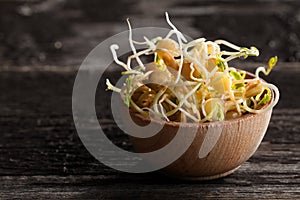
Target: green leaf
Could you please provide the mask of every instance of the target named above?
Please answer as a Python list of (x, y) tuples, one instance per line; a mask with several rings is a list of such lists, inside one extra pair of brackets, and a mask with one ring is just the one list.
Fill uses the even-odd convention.
[(259, 51), (256, 47), (252, 46), (253, 47), (249, 47), (251, 48), (249, 49), (245, 47), (240, 48), (240, 52), (243, 57), (246, 58), (249, 56), (259, 56)]
[(241, 73), (239, 73), (235, 71), (230, 71), (230, 75), (237, 80), (242, 80), (242, 78), (240, 74)]
[(130, 89), (131, 91), (133, 77), (131, 74), (130, 76), (128, 76), (125, 82), (126, 84), (126, 91), (125, 95), (124, 102), (129, 108), (130, 105), (131, 96), (131, 92)]
[(218, 68), (223, 72), (225, 71), (226, 66), (224, 62), (220, 56), (217, 56), (217, 63), (216, 63)]
[(163, 71), (167, 69), (167, 66), (165, 64), (163, 59), (161, 59), (156, 53), (155, 62), (158, 68), (159, 69)]
[(278, 60), (278, 57), (276, 56), (272, 57), (271, 57), (268, 62), (268, 68), (271, 70), (276, 64)]
[(265, 89), (267, 92), (264, 96), (258, 103), (258, 105), (264, 105), (270, 102), (271, 98), (271, 92), (269, 88), (265, 88)]
[[(245, 72), (244, 71), (238, 72), (234, 71), (230, 71), (230, 74), (234, 79), (239, 80), (243, 80), (245, 76)], [(237, 83), (239, 84), (234, 84), (233, 87), (233, 89), (238, 89), (245, 86), (245, 84), (243, 83)]]
[(156, 52), (155, 57), (155, 63), (159, 65), (161, 60), (157, 54)]
[(217, 105), (217, 110), (216, 119), (219, 121), (223, 121), (225, 118), (222, 107), (222, 105), (218, 103), (217, 103), (216, 107)]
[(245, 79), (246, 76), (246, 72), (244, 71), (239, 71), (240, 75), (241, 75), (242, 79)]
[(237, 89), (244, 87), (246, 85), (243, 83), (239, 83), (234, 85), (236, 90)]

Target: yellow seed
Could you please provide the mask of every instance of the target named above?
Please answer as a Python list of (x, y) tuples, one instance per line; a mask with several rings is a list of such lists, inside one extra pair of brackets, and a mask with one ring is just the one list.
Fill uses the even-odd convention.
[(225, 112), (226, 112), (236, 109), (236, 106), (234, 102), (232, 101), (226, 101), (225, 104)]
[(207, 45), (207, 53), (210, 55), (215, 55), (219, 53), (220, 53), (220, 49), (219, 49), (217, 44), (215, 43), (210, 43), (208, 44)]
[(222, 72), (216, 72), (214, 76), (211, 79), (210, 85), (217, 91), (221, 94), (226, 94), (230, 89), (230, 80), (228, 76), (224, 75), (224, 73)]
[[(210, 114), (212, 114), (212, 119), (214, 120), (218, 120), (218, 113), (220, 110), (213, 110), (219, 105), (221, 109), (222, 114), (223, 112), (224, 114), (224, 109), (222, 100), (221, 100), (218, 98), (212, 98), (208, 100), (207, 100), (204, 105), (204, 109), (206, 113), (206, 116)], [(213, 112), (215, 113), (212, 113)]]
[(208, 54), (212, 54), (213, 52), (213, 47), (210, 43), (208, 46), (207, 44), (207, 50)]
[(245, 88), (239, 88), (238, 90), (234, 91), (234, 94), (235, 98), (242, 98), (244, 94)]
[(245, 90), (245, 97), (248, 98), (255, 96), (261, 93), (263, 89), (263, 87), (260, 81), (258, 79), (257, 81), (251, 82), (246, 85), (245, 88), (246, 92)]
[(161, 50), (157, 50), (157, 55), (163, 60), (166, 65), (167, 66), (172, 68), (176, 70), (180, 69), (179, 68), (179, 66), (174, 57), (169, 53)]
[(146, 67), (146, 71), (152, 71), (152, 72), (149, 76), (149, 81), (153, 83), (162, 84), (163, 84), (168, 81), (169, 81), (171, 77), (171, 73), (167, 70), (163, 70), (159, 69), (159, 67), (153, 62), (154, 63), (147, 64)]
[(226, 121), (228, 119), (233, 119), (239, 117), (239, 113), (236, 111), (230, 111), (226, 113), (225, 117)]
[(206, 69), (210, 72), (216, 67), (217, 61), (215, 58), (209, 58), (206, 63)]
[[(188, 81), (192, 81), (191, 73), (192, 71), (191, 63), (189, 62), (185, 62), (184, 61), (182, 70), (181, 75), (184, 76)], [(201, 76), (201, 73), (200, 75), (199, 71), (196, 70), (194, 66), (194, 68), (193, 77), (198, 78), (202, 77)]]
[(171, 39), (163, 39), (161, 40), (157, 43), (156, 48), (158, 50), (167, 50), (170, 55), (174, 57), (176, 57), (180, 56), (180, 52), (178, 43), (175, 41)]

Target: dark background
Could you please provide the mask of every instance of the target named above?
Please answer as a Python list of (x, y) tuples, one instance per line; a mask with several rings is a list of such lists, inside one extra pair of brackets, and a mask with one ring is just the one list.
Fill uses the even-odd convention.
[(270, 56), (277, 55), (283, 62), (300, 62), (300, 4), (298, 0), (255, 0), (251, 1), (229, 0), (214, 0), (208, 1), (200, 0), (170, 0), (166, 1), (158, 0), (143, 0), (137, 1), (131, 0), (10, 0), (0, 0), (0, 64), (5, 65), (21, 66), (28, 65), (64, 65), (78, 66), (91, 49), (103, 40), (114, 34), (127, 29), (126, 18), (130, 17), (133, 27), (154, 26), (167, 27), (163, 12), (168, 11), (172, 20), (182, 32), (194, 38), (203, 37), (212, 40), (223, 38), (244, 46), (256, 45), (261, 51), (261, 56), (253, 61), (265, 62)]
[[(267, 199), (300, 199), (300, 106), (299, 102), (300, 50), (300, 0), (294, 0), (180, 0), (39, 0), (0, 0), (0, 199), (161, 199)], [(274, 109), (267, 133), (255, 154), (234, 173), (224, 178), (205, 182), (188, 182), (170, 179), (158, 173), (130, 174), (117, 171), (105, 166), (93, 157), (85, 148), (77, 134), (72, 115), (72, 90), (78, 67), (90, 51), (102, 41), (115, 34), (127, 30), (126, 17), (130, 18), (133, 27), (168, 27), (164, 15), (165, 10), (169, 12), (172, 22), (184, 33), (194, 38), (205, 37), (210, 40), (223, 38), (243, 46), (256, 46), (260, 49), (261, 57), (251, 58), (238, 67), (254, 72), (256, 67), (267, 62), (269, 57), (277, 55), (280, 61), (269, 76), (264, 79), (278, 86), (281, 93), (280, 101)], [(120, 68), (113, 68), (106, 71), (96, 95), (96, 107), (99, 120), (104, 131), (113, 142), (124, 149), (132, 150), (131, 144), (126, 136), (116, 126), (110, 114), (110, 92), (105, 91), (105, 78), (110, 78), (114, 83), (120, 75)]]

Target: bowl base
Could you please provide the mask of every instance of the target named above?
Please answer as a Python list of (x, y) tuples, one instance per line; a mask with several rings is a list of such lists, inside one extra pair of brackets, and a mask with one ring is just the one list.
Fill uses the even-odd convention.
[(237, 170), (240, 166), (237, 167), (233, 169), (223, 173), (217, 174), (210, 176), (198, 176), (200, 177), (194, 176), (196, 177), (190, 176), (174, 176), (167, 174), (166, 175), (172, 178), (183, 180), (194, 181), (201, 181), (212, 180), (222, 178), (231, 174)]

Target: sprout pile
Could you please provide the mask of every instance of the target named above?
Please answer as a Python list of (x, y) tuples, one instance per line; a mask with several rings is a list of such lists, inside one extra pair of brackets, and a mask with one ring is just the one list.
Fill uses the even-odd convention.
[[(108, 89), (120, 93), (121, 97), (126, 105), (133, 111), (145, 115), (149, 115), (154, 118), (168, 121), (187, 122), (198, 122), (221, 121), (236, 118), (248, 113), (260, 113), (272, 108), (276, 105), (279, 99), (279, 91), (276, 86), (265, 82), (259, 77), (260, 72), (268, 75), (277, 62), (277, 57), (272, 57), (268, 63), (268, 68), (260, 67), (256, 69), (255, 77), (249, 77), (245, 71), (228, 66), (228, 62), (236, 58), (252, 56), (258, 56), (259, 52), (257, 48), (253, 47), (247, 48), (238, 46), (224, 40), (208, 41), (204, 38), (201, 38), (188, 42), (184, 36), (171, 22), (166, 12), (166, 19), (171, 28), (170, 32), (164, 37), (158, 37), (151, 39), (144, 37), (145, 41), (139, 42), (133, 40), (131, 26), (128, 20), (129, 32), (129, 43), (133, 54), (129, 56), (126, 63), (118, 59), (117, 53), (118, 45), (116, 44), (111, 45), (111, 51), (115, 62), (124, 68), (123, 76), (126, 76), (126, 80), (122, 88), (116, 88), (107, 78), (106, 82)], [(154, 58), (153, 62), (147, 63), (142, 63), (141, 56), (147, 56), (152, 55)], [(147, 45), (147, 48), (137, 52), (135, 45)], [(227, 51), (221, 50), (221, 45), (227, 46), (227, 49), (232, 49), (232, 51)], [(138, 64), (133, 68), (131, 65), (134, 58)], [(276, 95), (271, 102), (272, 95)], [(171, 38), (175, 36), (176, 40)]]

